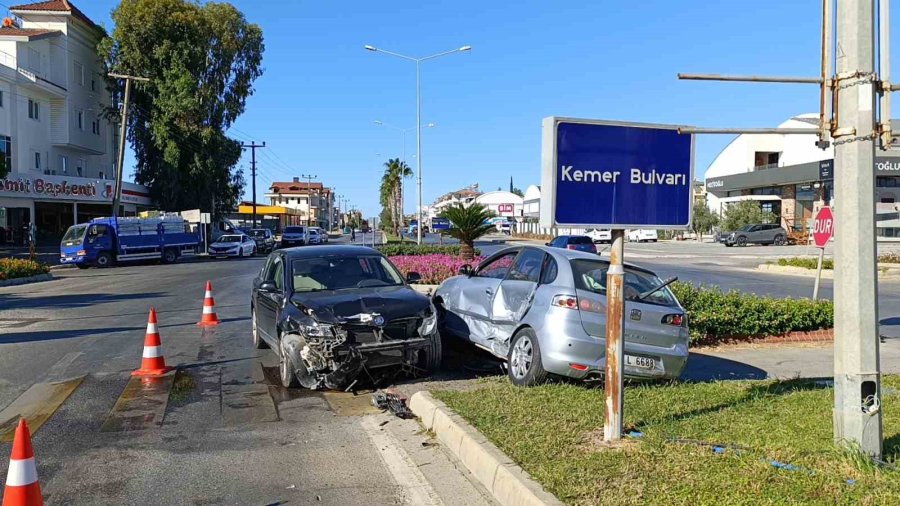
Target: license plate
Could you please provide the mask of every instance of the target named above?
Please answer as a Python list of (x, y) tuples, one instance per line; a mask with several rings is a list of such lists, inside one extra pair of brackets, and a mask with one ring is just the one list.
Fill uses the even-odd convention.
[(629, 366), (647, 369), (656, 369), (656, 360), (652, 358), (640, 356), (625, 355), (625, 362), (626, 366)]

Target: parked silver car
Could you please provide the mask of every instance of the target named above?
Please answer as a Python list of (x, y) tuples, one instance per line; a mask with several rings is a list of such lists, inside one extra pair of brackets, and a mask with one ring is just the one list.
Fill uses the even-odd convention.
[[(508, 362), (509, 378), (516, 385), (533, 385), (543, 381), (551, 374), (578, 379), (603, 378), (605, 363), (606, 277), (609, 263), (594, 254), (571, 250), (538, 246), (519, 246), (504, 249), (487, 258), (474, 271), (463, 265), (461, 274), (447, 280), (436, 289), (433, 299), (439, 314), (439, 324), (443, 333), (464, 339)], [(650, 271), (626, 264), (625, 285), (625, 376), (633, 378), (677, 378), (685, 367), (688, 356), (688, 331), (685, 311), (663, 281)]]
[(786, 244), (787, 233), (782, 227), (777, 224), (749, 224), (739, 228), (736, 232), (721, 234), (719, 240), (727, 247), (736, 246), (745, 246), (749, 244), (766, 244), (780, 246)]

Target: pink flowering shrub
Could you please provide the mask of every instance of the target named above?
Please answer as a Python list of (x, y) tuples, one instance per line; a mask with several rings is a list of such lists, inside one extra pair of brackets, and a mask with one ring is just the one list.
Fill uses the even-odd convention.
[(457, 275), (460, 267), (465, 264), (470, 264), (474, 269), (481, 261), (483, 257), (476, 257), (471, 261), (465, 261), (461, 257), (442, 254), (433, 254), (429, 255), (412, 255), (390, 256), (390, 260), (401, 272), (405, 276), (410, 272), (418, 272), (422, 277), (421, 284), (439, 284), (448, 278)]

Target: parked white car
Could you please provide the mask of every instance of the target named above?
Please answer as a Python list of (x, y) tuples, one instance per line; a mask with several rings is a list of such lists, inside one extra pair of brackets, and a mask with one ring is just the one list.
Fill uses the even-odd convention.
[(611, 231), (608, 229), (592, 229), (585, 233), (594, 243), (611, 243)]
[(239, 257), (252, 256), (256, 253), (257, 245), (254, 239), (244, 234), (228, 234), (220, 237), (209, 246), (209, 255), (215, 257)]
[(322, 240), (321, 238), (322, 236), (318, 227), (308, 227), (307, 231), (308, 237), (308, 244), (313, 245), (321, 244)]
[(658, 238), (656, 230), (650, 229), (639, 229), (637, 230), (628, 230), (627, 237), (628, 241), (633, 242), (657, 242)]

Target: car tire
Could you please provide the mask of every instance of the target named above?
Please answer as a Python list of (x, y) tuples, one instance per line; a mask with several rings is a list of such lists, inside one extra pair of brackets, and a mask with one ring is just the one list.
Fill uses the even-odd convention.
[(244, 252), (243, 247), (240, 247), (239, 250), (238, 256), (239, 258), (243, 258), (244, 256)]
[(542, 365), (540, 347), (536, 335), (531, 328), (523, 328), (514, 335), (508, 354), (507, 370), (510, 380), (514, 385), (526, 387), (538, 385), (547, 381), (549, 375)]
[(736, 244), (740, 247), (744, 247), (747, 246), (747, 238), (744, 236), (739, 236), (736, 240)]
[(280, 381), (283, 387), (288, 388), (297, 388), (299, 385), (299, 381), (292, 361), (288, 358), (283, 346), (283, 340), (279, 339), (280, 352), (279, 375)]
[(264, 349), (269, 347), (267, 343), (261, 337), (259, 333), (257, 321), (257, 317), (255, 307), (251, 311), (251, 328), (252, 338), (253, 344), (255, 349)]
[(783, 246), (785, 243), (785, 238), (784, 236), (779, 234), (774, 238), (773, 245), (778, 246)]
[(164, 249), (162, 260), (164, 264), (170, 264), (174, 263), (177, 259), (177, 250), (170, 248)]
[(440, 369), (442, 365), (443, 350), (442, 347), (442, 340), (438, 324), (438, 329), (429, 336), (430, 346), (426, 351), (426, 355), (420, 366), (430, 374)]
[(95, 265), (99, 268), (106, 268), (111, 266), (112, 262), (112, 257), (110, 253), (106, 252), (102, 252), (97, 255), (97, 257), (95, 261)]

